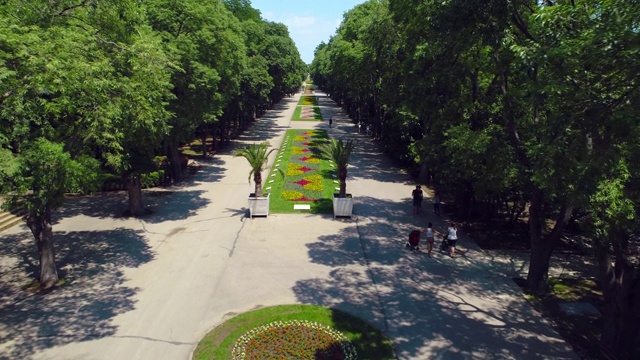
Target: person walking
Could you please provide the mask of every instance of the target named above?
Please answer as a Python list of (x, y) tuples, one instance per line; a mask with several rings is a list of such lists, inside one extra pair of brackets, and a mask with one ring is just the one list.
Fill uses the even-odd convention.
[(415, 189), (412, 192), (413, 213), (414, 215), (420, 213), (421, 211), (421, 207), (423, 199), (423, 192), (420, 185), (417, 185)]
[(433, 200), (433, 205), (434, 213), (439, 216), (440, 216), (441, 199), (440, 194), (438, 191), (436, 191)]
[(455, 250), (458, 238), (457, 237), (457, 227), (455, 223), (451, 222), (447, 230), (447, 243), (449, 254), (449, 256), (453, 258), (455, 254)]
[(429, 257), (431, 257), (431, 253), (435, 242), (435, 238), (434, 235), (435, 233), (440, 234), (440, 233), (434, 230), (431, 222), (429, 222), (426, 229), (423, 231), (426, 232), (427, 253)]
[(329, 126), (332, 127), (332, 123), (333, 123), (332, 117), (330, 117), (329, 122)]

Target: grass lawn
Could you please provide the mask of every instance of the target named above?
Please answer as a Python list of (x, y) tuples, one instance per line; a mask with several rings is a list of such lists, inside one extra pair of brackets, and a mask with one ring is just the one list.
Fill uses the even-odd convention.
[(297, 105), (302, 106), (319, 106), (318, 101), (316, 96), (308, 96), (302, 95), (304, 96), (301, 96)]
[[(332, 163), (328, 160), (322, 159), (319, 150), (319, 145), (325, 142), (328, 137), (326, 130), (288, 130), (270, 173), (265, 180), (264, 191), (271, 194), (270, 199), (270, 212), (277, 213), (332, 213), (332, 196), (336, 191), (338, 184), (337, 175)], [(310, 204), (310, 210), (297, 210), (293, 207), (297, 204)], [(284, 173), (284, 177), (276, 169), (281, 169)]]
[[(264, 308), (241, 314), (225, 322), (208, 333), (198, 344), (193, 354), (193, 359), (232, 359), (232, 350), (236, 342), (249, 331), (258, 327), (280, 321), (305, 320), (327, 326), (339, 332), (348, 339), (356, 351), (358, 359), (395, 359), (391, 340), (362, 320), (343, 312), (319, 306), (303, 305), (282, 305), (273, 307)], [(295, 352), (299, 349), (307, 351), (319, 351), (327, 348), (314, 348), (313, 344), (298, 342), (294, 339), (290, 339), (287, 344), (290, 351)], [(274, 334), (267, 334), (282, 340), (274, 330)], [(267, 342), (264, 346), (271, 346)], [(281, 342), (279, 347), (284, 347)]]
[[(320, 110), (319, 106), (297, 106), (292, 117), (292, 121), (322, 121), (323, 119)], [(303, 118), (303, 110), (312, 108), (312, 117), (308, 113)]]

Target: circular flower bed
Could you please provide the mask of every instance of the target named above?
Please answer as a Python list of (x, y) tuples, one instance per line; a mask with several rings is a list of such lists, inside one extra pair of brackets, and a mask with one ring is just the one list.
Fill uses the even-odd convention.
[(330, 327), (317, 323), (304, 320), (292, 320), (290, 321), (278, 321), (252, 329), (237, 340), (232, 351), (232, 359), (236, 360), (255, 359), (315, 359), (348, 360), (357, 359), (356, 351), (352, 344), (344, 335)]

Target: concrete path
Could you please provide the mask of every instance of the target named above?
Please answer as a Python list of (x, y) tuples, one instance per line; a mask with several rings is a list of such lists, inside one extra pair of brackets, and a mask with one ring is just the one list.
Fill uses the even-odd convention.
[[(18, 289), (35, 269), (35, 247), (26, 227), (14, 227), (0, 236), (0, 359), (188, 359), (199, 339), (209, 330), (234, 315), (261, 306), (296, 303), (317, 304), (338, 308), (363, 318), (392, 337), (399, 359), (577, 359), (565, 342), (530, 307), (511, 280), (507, 265), (484, 253), (462, 234), (460, 244), (463, 256), (453, 259), (435, 252), (430, 259), (424, 253), (408, 252), (403, 246), (409, 231), (432, 221), (439, 230), (445, 227), (444, 219), (430, 214), (411, 216), (410, 196), (414, 182), (376, 149), (370, 139), (356, 133), (356, 128), (327, 97), (319, 98), (325, 120), (332, 116), (335, 124), (289, 121), (300, 94), (285, 100), (259, 120), (247, 134), (212, 159), (202, 163), (202, 170), (186, 183), (174, 188), (145, 191), (145, 204), (155, 212), (142, 219), (117, 218), (127, 203), (125, 194), (72, 198), (56, 218), (54, 226), (58, 265), (71, 284), (49, 294), (28, 296)], [(230, 156), (232, 149), (247, 143), (267, 141), (278, 147), (287, 128), (323, 127), (334, 136), (360, 139), (349, 172), (347, 190), (355, 196), (354, 218), (334, 220), (331, 215), (273, 214), (266, 218), (246, 219), (246, 200), (253, 187), (246, 181), (249, 169), (245, 159)]]

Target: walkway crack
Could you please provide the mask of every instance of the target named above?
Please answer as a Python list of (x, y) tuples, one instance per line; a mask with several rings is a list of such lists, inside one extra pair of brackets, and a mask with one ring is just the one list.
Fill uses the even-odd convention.
[[(386, 335), (389, 336), (389, 322), (385, 307), (382, 298), (379, 284), (376, 280), (366, 249), (358, 220), (360, 219), (355, 215), (356, 223), (356, 227), (360, 244), (365, 262), (366, 269), (374, 287), (375, 294), (381, 314), (382, 314), (384, 323), (384, 330)], [(397, 360), (397, 355), (396, 350), (394, 345), (394, 355)]]
[(241, 218), (242, 225), (241, 226), (237, 232), (233, 242), (233, 244), (230, 250), (229, 254), (229, 258), (232, 257), (234, 252), (241, 233), (246, 223), (244, 216), (243, 218)]

